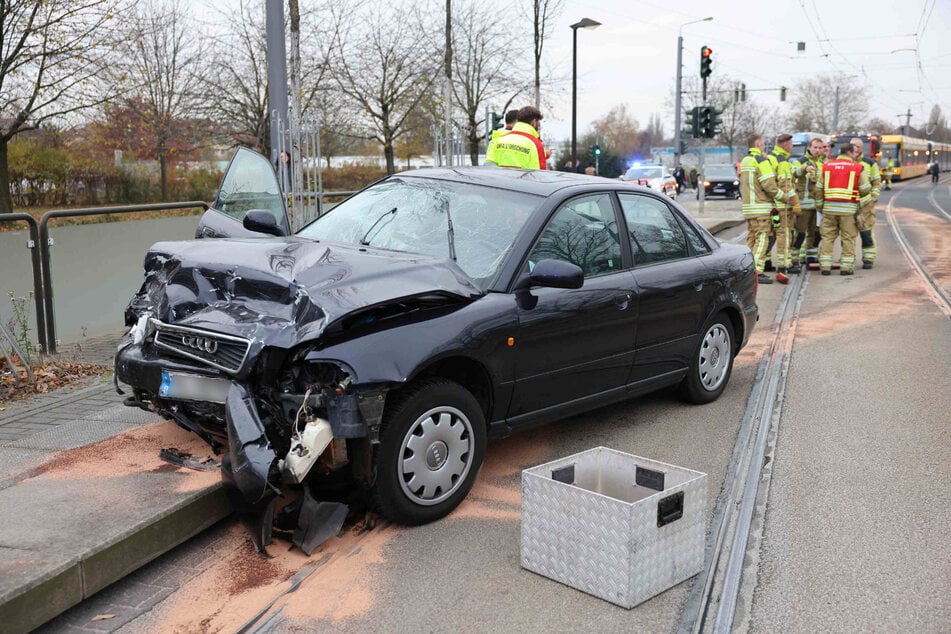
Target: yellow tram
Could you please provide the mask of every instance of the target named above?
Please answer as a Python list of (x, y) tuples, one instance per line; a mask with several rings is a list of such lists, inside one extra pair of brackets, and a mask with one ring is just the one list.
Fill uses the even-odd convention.
[(951, 170), (951, 144), (934, 142), (902, 135), (882, 135), (881, 140), (881, 154), (879, 158), (881, 164), (885, 165), (890, 160), (894, 161), (893, 180), (899, 180), (912, 178), (926, 174), (931, 163), (937, 161), (941, 171)]

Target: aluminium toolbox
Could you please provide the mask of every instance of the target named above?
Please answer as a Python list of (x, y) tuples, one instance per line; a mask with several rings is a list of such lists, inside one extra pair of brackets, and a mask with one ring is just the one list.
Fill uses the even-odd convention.
[(700, 572), (703, 564), (707, 474), (601, 447), (524, 470), (522, 482), (521, 567), (626, 608), (631, 608)]

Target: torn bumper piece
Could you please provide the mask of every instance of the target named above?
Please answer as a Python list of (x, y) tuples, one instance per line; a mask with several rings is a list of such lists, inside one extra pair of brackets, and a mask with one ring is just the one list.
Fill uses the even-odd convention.
[[(222, 478), (233, 504), (250, 522), (255, 549), (262, 554), (271, 542), (275, 499), (282, 493), (277, 485), (281, 480), (280, 462), (268, 438), (253, 398), (242, 384), (232, 381), (225, 404), (226, 423), (229, 441), (228, 452), (221, 464)], [(338, 532), (347, 514), (347, 505), (319, 502), (313, 499), (305, 485), (304, 492), (306, 502), (297, 518), (293, 542), (309, 555), (317, 545)]]
[(277, 473), (277, 457), (267, 436), (252, 396), (242, 384), (231, 382), (225, 405), (226, 423), (229, 441), (229, 454), (228, 467), (222, 471), (226, 486), (237, 490), (246, 505), (255, 506), (280, 494), (280, 490), (270, 482), (272, 472)]

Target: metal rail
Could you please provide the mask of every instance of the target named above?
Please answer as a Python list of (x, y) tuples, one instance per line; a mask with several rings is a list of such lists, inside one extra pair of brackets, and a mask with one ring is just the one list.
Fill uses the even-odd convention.
[(929, 201), (931, 202), (932, 206), (942, 214), (946, 220), (951, 220), (951, 215), (942, 206), (938, 204), (935, 198), (935, 189), (936, 188), (932, 187), (929, 193)]
[(714, 510), (713, 527), (706, 546), (705, 567), (689, 598), (681, 620), (680, 630), (698, 633), (704, 631), (727, 632), (731, 630), (741, 586), (743, 562), (747, 550), (756, 499), (768, 491), (770, 478), (763, 470), (767, 441), (777, 428), (781, 417), (783, 395), (799, 314), (809, 276), (804, 272), (793, 276), (784, 293), (772, 327), (769, 348), (760, 360), (750, 397), (738, 431), (723, 489)]
[(912, 267), (924, 283), (928, 293), (946, 316), (951, 318), (951, 298), (941, 284), (936, 281), (926, 268), (922, 260), (911, 247), (900, 226), (893, 209), (895, 202), (905, 191), (907, 186), (890, 198), (886, 210), (886, 214), (894, 236), (900, 248)]
[(25, 221), (29, 227), (29, 238), (27, 245), (31, 252), (31, 256), (34, 287), (34, 297), (37, 333), (41, 353), (46, 353), (48, 349), (46, 335), (45, 315), (43, 305), (43, 294), (41, 255), (42, 247), (39, 240), (38, 224), (32, 215), (23, 213), (0, 214), (0, 222)]
[[(34, 287), (42, 289), (43, 301), (42, 312), (45, 319), (45, 332), (46, 352), (56, 353), (56, 339), (52, 276), (50, 252), (53, 243), (49, 236), (48, 223), (57, 218), (164, 210), (194, 208), (209, 209), (209, 204), (200, 200), (174, 203), (163, 203), (123, 206), (86, 208), (48, 211), (42, 217), (39, 223), (39, 241), (42, 266), (42, 284)], [(38, 303), (38, 317), (41, 312)]]

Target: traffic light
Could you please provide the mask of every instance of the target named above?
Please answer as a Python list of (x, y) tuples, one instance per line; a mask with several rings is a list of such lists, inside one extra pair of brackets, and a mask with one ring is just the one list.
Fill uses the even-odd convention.
[(698, 136), (702, 138), (710, 138), (709, 132), (711, 116), (711, 108), (708, 106), (703, 106), (698, 109)]
[(781, 102), (786, 100), (786, 96), (787, 88), (783, 85), (780, 89), (780, 98)]
[(699, 125), (699, 115), (700, 107), (694, 107), (686, 113), (686, 126), (684, 132), (688, 133), (694, 138), (700, 138)]
[(593, 147), (593, 153), (595, 157), (599, 157), (601, 154), (601, 149), (599, 144), (595, 144)]
[(711, 75), (712, 71), (712, 54), (713, 52), (711, 48), (707, 46), (701, 46), (701, 57), (700, 74), (701, 78), (705, 79)]
[(708, 107), (708, 116), (707, 114), (708, 124), (705, 136), (707, 138), (713, 138), (722, 133), (722, 117), (723, 111), (714, 107)]
[(491, 119), (491, 129), (494, 130), (501, 129), (504, 125), (504, 115), (492, 112), (490, 113)]

